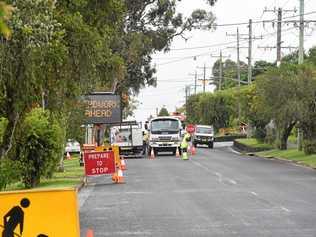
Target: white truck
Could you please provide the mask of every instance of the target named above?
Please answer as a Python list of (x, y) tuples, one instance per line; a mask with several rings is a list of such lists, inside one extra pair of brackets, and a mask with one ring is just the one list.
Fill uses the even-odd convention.
[(174, 156), (177, 150), (180, 146), (181, 142), (181, 135), (182, 127), (181, 122), (178, 118), (170, 116), (163, 117), (159, 117), (151, 119), (145, 126), (149, 133), (148, 152), (150, 156), (152, 149), (156, 156), (159, 152), (172, 152)]
[(137, 123), (136, 121), (126, 121), (124, 122), (123, 122), (119, 125), (111, 127), (110, 132), (110, 141), (111, 145), (118, 145), (120, 149), (120, 155), (124, 157), (124, 158), (135, 157), (143, 157), (145, 154), (145, 148), (146, 148), (143, 143), (143, 138), (142, 127), (141, 123)]

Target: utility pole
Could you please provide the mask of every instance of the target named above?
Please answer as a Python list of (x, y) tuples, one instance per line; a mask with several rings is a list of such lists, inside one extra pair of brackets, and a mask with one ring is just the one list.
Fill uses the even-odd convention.
[(252, 36), (252, 19), (249, 19), (249, 39), (248, 56), (248, 84), (251, 84), (252, 80), (252, 39), (253, 41)]
[(206, 66), (204, 62), (203, 75), (203, 93), (205, 93), (206, 83)]
[[(304, 22), (304, 0), (299, 0), (300, 2), (300, 17), (299, 32), (300, 30), (299, 37), (299, 53), (298, 64), (303, 64), (304, 60), (304, 29), (305, 31)], [(299, 151), (301, 151), (303, 149), (302, 142), (303, 135), (302, 131), (300, 127), (298, 127), (297, 136), (297, 146)]]
[(278, 13), (277, 30), (277, 47), (276, 45), (277, 49), (277, 65), (278, 67), (281, 63), (281, 48), (282, 40), (281, 42), (282, 25), (282, 9), (280, 8), (278, 9)]
[(304, 59), (304, 26), (304, 0), (299, 0), (300, 2), (300, 17), (299, 32), (300, 30), (299, 39), (299, 54), (298, 63), (301, 64), (303, 63)]
[(194, 94), (197, 94), (197, 87), (201, 85), (197, 85), (198, 77), (198, 76), (202, 76), (202, 74), (197, 74), (197, 72), (196, 70), (194, 74), (190, 73), (189, 76), (194, 76)]
[(227, 56), (223, 56), (222, 54), (222, 50), (221, 49), (219, 57), (218, 55), (215, 55), (211, 54), (211, 57), (214, 58), (219, 58), (219, 64), (220, 62), (219, 69), (219, 75), (218, 82), (217, 87), (218, 85), (218, 90), (221, 90), (223, 82), (224, 82), (223, 71), (223, 58), (229, 58), (230, 56), (231, 55)]
[[(276, 48), (277, 52), (276, 59), (277, 66), (280, 66), (282, 57), (282, 49), (297, 49), (297, 47), (292, 47), (290, 46), (286, 47), (282, 47), (282, 24), (284, 23), (283, 18), (283, 13), (286, 12), (294, 12), (298, 11), (296, 9), (292, 10), (287, 10), (280, 8), (277, 9), (275, 8), (272, 10), (265, 9), (264, 12), (270, 12), (277, 13), (277, 39), (276, 46), (274, 47), (269, 46), (261, 47), (260, 46), (257, 48), (272, 49)], [(274, 25), (274, 21), (269, 21), (267, 22), (272, 22), (273, 26)], [(287, 23), (289, 22), (288, 20)]]
[(207, 92), (206, 91), (206, 82), (210, 80), (206, 78), (206, 69), (211, 69), (210, 67), (206, 67), (206, 66), (205, 62), (203, 67), (196, 67), (199, 69), (203, 69), (203, 79), (199, 79), (197, 80), (202, 80), (203, 84), (203, 93)]
[(222, 49), (220, 52), (220, 61), (219, 76), (219, 90), (221, 90), (223, 79), (223, 64), (222, 60), (223, 62), (222, 58), (223, 60)]

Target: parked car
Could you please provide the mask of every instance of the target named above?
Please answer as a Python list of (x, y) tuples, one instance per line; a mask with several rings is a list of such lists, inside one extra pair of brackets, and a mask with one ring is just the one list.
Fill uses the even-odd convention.
[(199, 144), (209, 145), (208, 146), (209, 148), (213, 148), (214, 144), (214, 131), (213, 126), (201, 125), (196, 125), (196, 129), (194, 134), (193, 137), (193, 144), (195, 147)]
[(66, 144), (65, 151), (65, 153), (80, 153), (81, 151), (80, 144), (79, 142), (75, 140), (69, 139)]

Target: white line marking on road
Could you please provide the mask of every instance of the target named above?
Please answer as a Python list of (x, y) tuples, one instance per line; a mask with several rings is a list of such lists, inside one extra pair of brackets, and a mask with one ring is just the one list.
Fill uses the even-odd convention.
[(223, 175), (217, 172), (215, 172), (215, 174), (218, 178), (218, 180), (221, 184), (223, 180)]
[(290, 210), (282, 206), (281, 209), (289, 213), (290, 212), (292, 212)]
[(229, 182), (232, 184), (236, 185), (238, 183), (234, 180), (230, 179)]
[(255, 192), (250, 192), (252, 195), (257, 196), (259, 195)]
[(234, 153), (240, 155), (241, 155), (241, 153), (235, 150), (231, 147), (229, 147), (229, 150)]

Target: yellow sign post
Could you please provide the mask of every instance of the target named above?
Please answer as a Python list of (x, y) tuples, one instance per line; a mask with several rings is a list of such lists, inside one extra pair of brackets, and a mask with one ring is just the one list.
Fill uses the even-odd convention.
[(77, 201), (77, 192), (73, 189), (63, 189), (61, 190), (36, 190), (13, 192), (0, 192), (0, 236), (3, 237), (60, 237), (79, 237), (80, 235), (79, 219)]

